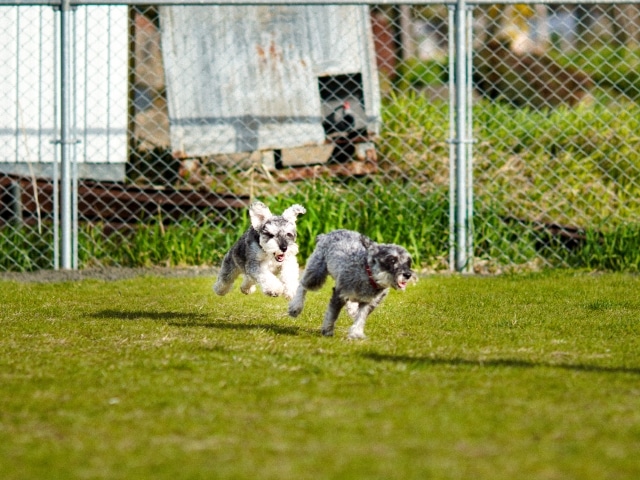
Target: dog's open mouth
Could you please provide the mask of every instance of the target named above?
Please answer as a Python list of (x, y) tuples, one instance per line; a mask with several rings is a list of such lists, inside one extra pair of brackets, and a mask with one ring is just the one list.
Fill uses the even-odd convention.
[(397, 282), (398, 288), (402, 290), (404, 290), (406, 287), (408, 282), (407, 281), (403, 279), (399, 279)]
[(277, 262), (283, 262), (285, 258), (285, 254), (283, 253), (279, 253), (281, 254), (274, 254), (275, 258)]

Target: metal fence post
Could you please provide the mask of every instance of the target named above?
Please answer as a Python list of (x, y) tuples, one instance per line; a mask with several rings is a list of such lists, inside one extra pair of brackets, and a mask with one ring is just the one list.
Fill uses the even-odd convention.
[[(470, 16), (465, 0), (458, 0), (449, 13), (450, 24), (454, 26), (454, 31), (448, 39), (454, 46), (453, 51), (450, 45), (450, 99), (451, 103), (450, 124), (450, 134), (455, 135), (451, 140), (450, 155), (456, 158), (450, 158), (450, 200), (452, 204), (450, 208), (450, 250), (451, 269), (458, 271), (470, 270), (473, 253), (473, 240), (470, 225), (472, 221), (472, 197), (471, 153), (469, 147), (471, 131), (471, 110), (470, 87), (471, 77)], [(451, 60), (451, 52), (456, 60)], [(455, 103), (455, 115), (452, 107)]]
[(449, 137), (448, 141), (449, 145), (449, 269), (455, 272), (456, 246), (455, 219), (456, 191), (456, 165), (455, 158), (456, 154), (455, 147), (455, 126), (456, 118), (454, 106), (455, 104), (455, 41), (453, 35), (451, 26), (455, 25), (455, 7), (452, 5), (448, 5), (448, 24), (450, 27), (448, 42), (449, 96)]
[[(53, 233), (53, 266), (54, 270), (60, 269), (60, 241), (59, 228), (60, 224), (59, 205), (59, 151), (56, 147), (53, 152), (52, 177), (52, 203), (53, 223), (52, 227)], [(58, 56), (60, 49), (59, 41), (61, 37), (59, 30), (60, 18), (55, 18), (53, 39), (54, 43), (54, 49), (53, 76), (54, 80), (53, 111), (53, 131), (57, 134), (59, 126), (58, 124), (59, 116), (59, 100), (58, 95), (60, 78)], [(52, 141), (54, 145), (58, 144), (59, 139), (54, 137)], [(53, 7), (55, 12), (59, 11), (60, 6), (58, 5)]]
[(467, 235), (467, 239), (466, 243), (467, 251), (466, 267), (469, 272), (473, 270), (474, 246), (474, 211), (473, 204), (474, 200), (473, 155), (473, 83), (472, 78), (473, 66), (472, 62), (473, 48), (473, 6), (466, 5), (466, 39), (467, 43), (466, 56), (467, 71), (466, 82), (466, 116), (467, 131), (466, 134), (466, 172), (467, 174), (466, 183)]
[(456, 6), (455, 24), (456, 50), (455, 68), (456, 90), (456, 218), (456, 248), (455, 267), (457, 271), (463, 270), (467, 264), (466, 235), (467, 214), (466, 187), (466, 145), (464, 141), (466, 136), (466, 53), (466, 0), (458, 0)]
[(60, 261), (62, 269), (73, 269), (73, 235), (72, 220), (75, 216), (72, 211), (75, 204), (72, 200), (72, 194), (74, 190), (72, 183), (72, 158), (73, 152), (71, 134), (72, 113), (71, 56), (71, 9), (70, 0), (62, 0), (60, 11), (60, 111), (60, 136), (61, 166), (60, 177), (61, 183), (60, 187), (61, 247)]

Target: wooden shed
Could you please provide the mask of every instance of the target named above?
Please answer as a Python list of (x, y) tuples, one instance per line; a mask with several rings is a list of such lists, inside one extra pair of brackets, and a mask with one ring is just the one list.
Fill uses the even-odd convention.
[(300, 147), (326, 145), (328, 136), (322, 122), (345, 100), (351, 104), (355, 118), (355, 130), (364, 137), (378, 134), (380, 119), (380, 97), (369, 11), (367, 6), (341, 5), (299, 6), (228, 6), (160, 7), (162, 45), (169, 116), (171, 147), (174, 155), (181, 157), (203, 157), (222, 154), (289, 149)]

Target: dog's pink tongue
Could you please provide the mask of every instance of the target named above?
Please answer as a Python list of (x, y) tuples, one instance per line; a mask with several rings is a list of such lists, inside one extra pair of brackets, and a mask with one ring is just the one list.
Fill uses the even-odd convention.
[(279, 254), (275, 255), (275, 257), (277, 262), (282, 262), (284, 259), (285, 255), (283, 254)]

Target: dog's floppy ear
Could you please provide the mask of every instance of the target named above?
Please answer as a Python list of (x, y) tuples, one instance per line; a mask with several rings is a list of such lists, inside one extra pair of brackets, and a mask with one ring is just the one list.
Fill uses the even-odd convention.
[(369, 249), (373, 246), (374, 242), (369, 238), (366, 236), (362, 234), (360, 234), (360, 240), (365, 249)]
[(273, 216), (271, 212), (267, 206), (263, 202), (255, 201), (249, 208), (249, 213), (252, 227), (257, 230), (270, 218)]
[(302, 206), (298, 204), (294, 204), (288, 208), (282, 213), (282, 217), (286, 220), (292, 223), (296, 223), (297, 216), (306, 213), (306, 209)]

